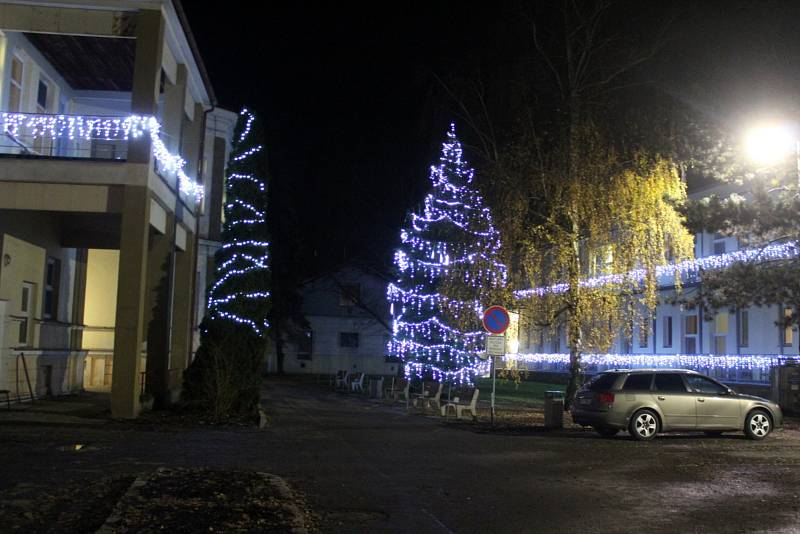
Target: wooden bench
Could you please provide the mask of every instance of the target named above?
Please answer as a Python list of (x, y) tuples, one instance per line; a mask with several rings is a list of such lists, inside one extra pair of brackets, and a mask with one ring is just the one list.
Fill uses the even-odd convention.
[(409, 398), (410, 380), (403, 378), (393, 378), (390, 384), (385, 390), (385, 398), (390, 399), (395, 402), (399, 400), (401, 396), (408, 402)]
[(473, 421), (477, 419), (477, 402), (479, 395), (479, 388), (473, 388), (475, 389), (462, 390), (441, 408), (441, 415), (446, 416), (449, 408), (452, 408), (457, 418), (461, 419), (463, 411), (467, 410), (471, 413)]
[(422, 391), (414, 396), (412, 404), (415, 408), (419, 403), (422, 408), (431, 407), (435, 406), (437, 411), (441, 409), (441, 403), (440, 401), (443, 389), (443, 383), (439, 382), (424, 382)]

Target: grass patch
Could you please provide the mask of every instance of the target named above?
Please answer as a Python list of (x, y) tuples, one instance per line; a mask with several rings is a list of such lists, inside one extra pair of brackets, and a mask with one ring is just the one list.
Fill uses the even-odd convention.
[[(496, 382), (496, 402), (501, 403), (507, 403), (522, 404), (530, 406), (543, 406), (544, 402), (544, 395), (546, 391), (564, 391), (566, 386), (562, 385), (530, 381), (523, 381), (517, 384), (512, 380), (504, 380), (498, 378)], [(491, 378), (483, 378), (476, 381), (476, 386), (481, 390), (480, 397), (483, 400), (489, 400), (492, 388), (492, 382)]]

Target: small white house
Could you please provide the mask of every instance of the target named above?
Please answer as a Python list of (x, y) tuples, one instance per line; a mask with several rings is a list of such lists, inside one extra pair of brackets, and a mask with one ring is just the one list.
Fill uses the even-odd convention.
[[(372, 269), (354, 264), (348, 264), (331, 272), (307, 281), (302, 287), (303, 311), (309, 326), (284, 344), (284, 373), (333, 374), (340, 370), (380, 375), (396, 375), (400, 364), (386, 357), (386, 347), (391, 335), (391, 325), (385, 295), (388, 278)], [(277, 357), (271, 353), (267, 362), (267, 372), (277, 371)]]

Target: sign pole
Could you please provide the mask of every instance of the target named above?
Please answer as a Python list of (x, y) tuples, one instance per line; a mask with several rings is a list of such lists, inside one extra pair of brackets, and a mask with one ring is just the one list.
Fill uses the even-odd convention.
[(495, 401), (496, 397), (496, 368), (497, 364), (496, 357), (505, 355), (506, 351), (504, 334), (510, 323), (510, 318), (508, 310), (501, 306), (492, 306), (484, 311), (482, 321), (485, 330), (490, 334), (486, 339), (486, 356), (492, 358), (491, 364), (492, 384), (490, 416), (491, 418), (491, 426), (494, 426), (496, 407)]
[(492, 356), (492, 382), (491, 405), (491, 426), (494, 427), (495, 409), (495, 404), (496, 382), (496, 356)]

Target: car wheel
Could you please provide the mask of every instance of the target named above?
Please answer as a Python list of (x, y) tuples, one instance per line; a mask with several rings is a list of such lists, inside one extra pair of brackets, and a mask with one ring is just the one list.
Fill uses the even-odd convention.
[(609, 427), (595, 427), (594, 430), (604, 438), (611, 438), (615, 436), (619, 431), (618, 429)]
[(746, 418), (744, 431), (746, 436), (751, 439), (758, 440), (765, 438), (771, 432), (772, 428), (771, 421), (768, 414), (763, 410), (752, 410)]
[(629, 428), (629, 432), (635, 440), (642, 441), (653, 439), (659, 430), (659, 422), (656, 413), (651, 410), (644, 409), (636, 412), (630, 420)]

